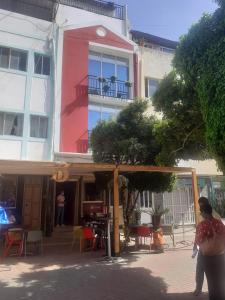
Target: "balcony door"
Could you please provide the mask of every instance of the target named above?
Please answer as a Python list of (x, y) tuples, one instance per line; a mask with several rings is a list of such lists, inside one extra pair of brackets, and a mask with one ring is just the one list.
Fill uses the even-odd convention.
[(129, 63), (127, 59), (93, 52), (90, 52), (89, 57), (89, 93), (94, 94), (111, 97), (122, 98), (129, 99), (129, 87), (126, 86), (126, 83), (129, 79), (129, 66), (128, 68)]

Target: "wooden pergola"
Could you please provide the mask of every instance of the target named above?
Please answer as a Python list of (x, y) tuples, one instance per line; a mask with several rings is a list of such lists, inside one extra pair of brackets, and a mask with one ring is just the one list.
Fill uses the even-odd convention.
[(0, 172), (3, 174), (16, 174), (39, 175), (52, 175), (59, 170), (67, 170), (71, 174), (76, 174), (81, 176), (92, 173), (97, 172), (112, 172), (114, 180), (113, 181), (114, 198), (113, 217), (114, 241), (114, 247), (115, 255), (119, 255), (120, 251), (119, 230), (119, 174), (125, 172), (151, 172), (170, 173), (191, 174), (192, 178), (192, 182), (194, 202), (195, 218), (197, 224), (198, 220), (198, 213), (199, 209), (198, 204), (198, 191), (196, 171), (194, 168), (180, 167), (163, 167), (159, 166), (125, 165), (118, 165), (90, 163), (79, 163), (39, 161), (4, 160), (0, 160)]
[(113, 172), (113, 187), (114, 195), (113, 218), (114, 240), (114, 250), (116, 257), (120, 252), (119, 226), (119, 172), (149, 172), (172, 173), (179, 173), (181, 174), (190, 173), (192, 177), (192, 181), (194, 204), (195, 216), (196, 224), (198, 221), (198, 213), (199, 209), (198, 202), (198, 191), (196, 171), (194, 168), (180, 167), (169, 167), (155, 166), (151, 166), (135, 165), (137, 166), (129, 165), (118, 165), (118, 166), (107, 164), (78, 163), (73, 163), (69, 165), (69, 170), (75, 170), (85, 172), (107, 172), (105, 171)]

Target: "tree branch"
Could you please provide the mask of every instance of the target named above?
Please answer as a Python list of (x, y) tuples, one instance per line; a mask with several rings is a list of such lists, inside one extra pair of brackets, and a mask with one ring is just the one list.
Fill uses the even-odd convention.
[(200, 124), (196, 127), (193, 128), (185, 137), (183, 141), (182, 146), (175, 150), (170, 153), (170, 155), (176, 154), (178, 152), (183, 149), (184, 149), (185, 145), (187, 141), (194, 131), (200, 128), (203, 124), (202, 122), (201, 124)]

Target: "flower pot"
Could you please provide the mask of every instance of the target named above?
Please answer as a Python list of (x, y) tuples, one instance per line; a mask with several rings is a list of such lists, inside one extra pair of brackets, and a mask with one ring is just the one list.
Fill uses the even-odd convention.
[(153, 232), (153, 245), (152, 243), (151, 248), (160, 252), (163, 252), (163, 249), (164, 241), (162, 229), (158, 229), (158, 230)]

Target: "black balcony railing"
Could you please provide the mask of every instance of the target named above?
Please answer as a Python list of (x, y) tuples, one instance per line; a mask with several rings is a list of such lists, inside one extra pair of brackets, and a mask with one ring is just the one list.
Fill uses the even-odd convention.
[(117, 80), (114, 78), (102, 78), (95, 76), (89, 75), (88, 78), (88, 93), (93, 95), (97, 95), (111, 97), (123, 99), (131, 99), (131, 84), (132, 83), (119, 80)]
[(86, 10), (95, 13), (123, 20), (125, 19), (125, 7), (114, 3), (109, 1), (99, 0), (60, 0), (60, 4), (62, 4), (73, 7)]

